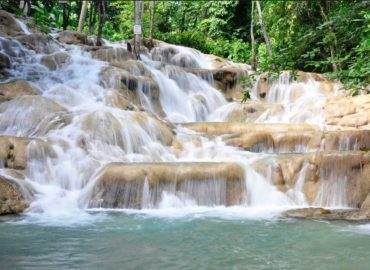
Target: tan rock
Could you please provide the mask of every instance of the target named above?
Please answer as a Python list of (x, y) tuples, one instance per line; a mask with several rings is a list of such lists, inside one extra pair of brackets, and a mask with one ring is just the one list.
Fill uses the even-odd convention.
[(80, 33), (76, 31), (63, 31), (59, 33), (56, 39), (60, 42), (62, 43), (80, 45), (88, 45), (88, 40), (86, 35), (82, 33)]
[(27, 95), (36, 95), (40, 94), (40, 92), (28, 82), (24, 80), (17, 80), (8, 83), (2, 84), (0, 84), (0, 103), (6, 101), (8, 101), (16, 97)]
[(23, 32), (21, 28), (14, 17), (9, 13), (3, 10), (0, 10), (0, 36), (11, 37), (13, 37), (22, 34)]
[(62, 67), (70, 61), (70, 57), (67, 53), (63, 52), (58, 52), (53, 54), (44, 56), (41, 59), (41, 63), (47, 67), (51, 70), (55, 70)]
[[(195, 200), (199, 205), (233, 205), (241, 203), (245, 194), (244, 175), (242, 168), (235, 164), (229, 163), (152, 163), (145, 164), (139, 163), (135, 164), (113, 163), (107, 166), (102, 172), (100, 177), (94, 189), (90, 203), (90, 207), (128, 208), (143, 208), (148, 203), (154, 206), (160, 202), (164, 191), (175, 194), (181, 198), (181, 197)], [(207, 192), (207, 196), (203, 195)]]
[(59, 50), (59, 46), (58, 45), (53, 39), (44, 34), (39, 33), (37, 34), (33, 34), (20, 36), (16, 38), (22, 45), (26, 47), (39, 53), (43, 53), (50, 54), (55, 52)]

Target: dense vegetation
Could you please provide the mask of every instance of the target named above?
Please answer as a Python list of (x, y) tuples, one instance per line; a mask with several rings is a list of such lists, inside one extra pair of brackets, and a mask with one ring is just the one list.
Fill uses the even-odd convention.
[[(355, 92), (359, 89), (370, 84), (370, 1), (358, 0), (342, 0), (262, 1), (241, 0), (237, 1), (145, 1), (142, 18), (143, 36), (148, 37), (150, 29), (151, 10), (154, 10), (153, 38), (198, 49), (205, 53), (210, 53), (236, 61), (249, 63), (256, 58), (258, 70), (265, 71), (291, 69), (326, 73), (343, 81)], [(90, 34), (98, 32), (100, 10), (104, 10), (102, 33), (104, 38), (115, 40), (132, 38), (134, 21), (134, 1), (123, 0), (105, 1), (103, 9), (99, 9), (102, 0), (90, 0), (83, 31)], [(70, 1), (63, 6), (55, 0), (29, 0), (33, 7), (28, 11), (43, 31), (48, 32), (50, 27), (57, 28), (65, 27), (76, 30), (78, 26), (78, 20), (83, 1)], [(2, 8), (14, 12), (23, 13), (16, 0), (6, 0), (1, 3)], [(252, 58), (251, 41), (251, 22), (253, 22), (253, 34), (256, 56)], [(264, 34), (261, 21), (266, 29), (266, 38)], [(271, 44), (271, 53), (269, 53), (267, 42)], [(261, 5), (260, 15), (256, 4)]]

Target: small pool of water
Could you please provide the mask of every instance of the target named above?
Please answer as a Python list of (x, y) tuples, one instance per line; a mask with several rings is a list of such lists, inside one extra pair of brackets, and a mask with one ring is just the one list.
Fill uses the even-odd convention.
[(228, 218), (196, 213), (175, 217), (163, 216), (137, 212), (85, 212), (79, 215), (54, 217), (49, 220), (40, 215), (0, 218), (0, 257), (1, 269), (311, 269), (370, 269), (370, 225), (342, 222), (328, 222), (307, 220), (272, 218), (268, 219)]

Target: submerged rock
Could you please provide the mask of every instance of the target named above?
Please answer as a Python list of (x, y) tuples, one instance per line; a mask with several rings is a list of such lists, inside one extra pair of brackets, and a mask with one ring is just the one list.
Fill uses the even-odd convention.
[(167, 194), (176, 198), (173, 199), (179, 203), (190, 203), (209, 206), (218, 205), (234, 205), (242, 203), (245, 195), (244, 174), (242, 168), (235, 164), (229, 163), (133, 163), (129, 164), (119, 163), (112, 163), (104, 168), (100, 176), (92, 193), (92, 197), (90, 201), (90, 207), (117, 208), (142, 208), (158, 206)]

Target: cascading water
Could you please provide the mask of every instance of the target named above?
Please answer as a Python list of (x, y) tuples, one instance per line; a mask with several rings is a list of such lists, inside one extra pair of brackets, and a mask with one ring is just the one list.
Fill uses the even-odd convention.
[[(171, 124), (161, 119), (174, 123), (216, 121), (224, 121), (230, 112), (241, 105), (237, 103), (229, 103), (218, 89), (214, 87), (213, 80), (198, 74), (191, 69), (213, 69), (206, 56), (192, 49), (175, 46), (160, 46), (155, 48), (150, 55), (143, 55), (141, 63), (130, 60), (125, 68), (109, 70), (110, 64), (94, 58), (80, 46), (53, 44), (53, 52), (65, 55), (66, 62), (54, 69), (48, 68), (42, 62), (46, 55), (26, 48), (18, 42), (1, 38), (2, 50), (10, 57), (13, 64), (8, 81), (25, 79), (40, 91), (41, 95), (19, 97), (0, 105), (0, 131), (2, 135), (26, 136), (39, 139), (48, 145), (47, 149), (35, 141), (28, 145), (28, 164), (25, 177), (37, 192), (28, 212), (66, 213), (91, 206), (91, 194), (105, 166), (113, 162), (126, 163), (204, 163), (208, 162), (235, 163), (243, 168), (244, 192), (237, 201), (242, 208), (254, 207), (267, 208), (279, 207), (288, 208), (306, 206), (307, 202), (302, 194), (307, 165), (303, 165), (294, 188), (286, 193), (278, 190), (271, 181), (271, 176), (258, 173), (252, 164), (272, 154), (254, 153), (226, 145), (222, 136), (208, 137), (177, 125), (173, 135)], [(154, 180), (150, 180), (146, 175), (139, 187), (140, 208), (178, 208), (202, 206), (212, 207), (226, 205), (228, 200), (236, 201), (230, 194), (230, 184), (227, 176), (199, 174), (201, 180), (188, 179), (153, 193)], [(285, 74), (267, 93), (265, 104), (280, 103), (284, 108), (279, 114), (271, 114), (268, 110), (259, 117), (256, 122), (263, 123), (309, 123), (323, 126), (324, 121), (320, 111), (326, 97), (319, 89), (317, 82), (311, 81), (305, 83), (289, 82)], [(119, 102), (111, 102), (113, 95), (119, 100), (132, 97), (136, 92), (138, 101), (132, 110), (122, 110)], [(346, 206), (345, 201), (337, 199), (334, 203), (320, 196), (314, 203), (318, 206)], [(182, 152), (174, 151), (174, 140), (182, 144)], [(114, 49), (125, 50), (126, 43), (115, 43)], [(305, 146), (298, 145), (295, 152), (305, 152)], [(114, 196), (132, 196), (126, 189), (123, 193)], [(97, 208), (101, 205), (98, 200), (92, 206)], [(328, 187), (323, 186), (320, 193), (325, 193)], [(109, 74), (108, 79), (102, 79), (102, 74)], [(158, 89), (158, 98), (154, 93)]]

